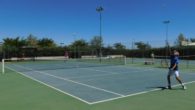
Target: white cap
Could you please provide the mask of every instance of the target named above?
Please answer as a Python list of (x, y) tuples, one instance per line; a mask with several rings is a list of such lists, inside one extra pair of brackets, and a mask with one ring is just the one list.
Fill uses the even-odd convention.
[(174, 55), (177, 55), (178, 57), (179, 53), (177, 50), (176, 50), (174, 50)]

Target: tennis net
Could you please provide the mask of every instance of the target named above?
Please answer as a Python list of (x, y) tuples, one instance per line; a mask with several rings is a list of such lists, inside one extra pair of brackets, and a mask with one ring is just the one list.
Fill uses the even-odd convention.
[[(182, 67), (188, 68), (192, 68), (193, 67), (194, 69), (195, 63), (195, 55), (185, 55), (183, 56), (179, 56), (179, 60), (180, 58), (179, 63)], [(162, 67), (168, 67), (170, 64), (170, 56), (156, 56), (154, 57), (155, 63), (159, 63), (161, 66)]]
[(6, 66), (7, 67), (10, 68), (14, 68), (16, 67), (17, 69), (20, 68), (22, 72), (23, 71), (27, 71), (34, 70), (32, 71), (39, 70), (49, 70), (66, 69), (82, 68), (93, 67), (109, 66), (120, 65), (125, 65), (126, 63), (126, 57), (124, 56), (120, 56), (122, 57), (111, 57), (93, 58), (89, 58), (71, 59), (59, 57), (55, 58), (56, 57), (41, 57), (33, 59), (16, 59), (18, 58), (12, 59), (3, 59), (2, 62), (2, 71), (4, 74)]

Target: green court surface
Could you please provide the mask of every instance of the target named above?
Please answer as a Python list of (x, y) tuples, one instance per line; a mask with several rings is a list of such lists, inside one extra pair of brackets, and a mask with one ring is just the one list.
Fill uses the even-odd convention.
[[(87, 104), (72, 97), (57, 91), (51, 88), (39, 83), (13, 71), (6, 69), (6, 74), (0, 74), (0, 110), (194, 110), (195, 98), (195, 83), (191, 83), (186, 85), (188, 89), (183, 91), (180, 86), (176, 87), (172, 90), (158, 90), (150, 92), (143, 94), (127, 97), (114, 100), (95, 104)], [(94, 93), (89, 93), (92, 94)]]

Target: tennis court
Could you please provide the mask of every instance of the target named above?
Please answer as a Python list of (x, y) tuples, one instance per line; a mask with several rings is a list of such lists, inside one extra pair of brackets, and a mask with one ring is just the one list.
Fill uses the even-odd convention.
[[(82, 62), (56, 61), (58, 62), (52, 61), (53, 62), (48, 61), (45, 63), (37, 61), (33, 62), (33, 61), (24, 62), (6, 63), (5, 67), (15, 71), (42, 84), (46, 85), (58, 91), (75, 98), (81, 101), (91, 105), (92, 104), (102, 103), (108, 101), (115, 100), (120, 98), (129, 97), (135, 95), (146, 93), (151, 91), (160, 90), (158, 89), (167, 85), (166, 79), (167, 69), (156, 68), (146, 67), (140, 67), (125, 65), (115, 65), (105, 64), (101, 65), (89, 62)], [(187, 72), (185, 73), (181, 73), (183, 80), (187, 83), (193, 82), (195, 78), (195, 74)], [(176, 84), (175, 80), (172, 84)]]

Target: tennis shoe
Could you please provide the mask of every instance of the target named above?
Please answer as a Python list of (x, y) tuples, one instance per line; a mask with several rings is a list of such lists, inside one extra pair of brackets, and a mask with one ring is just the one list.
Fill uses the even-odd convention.
[(166, 87), (171, 90), (173, 88), (170, 86)]
[(182, 85), (183, 90), (186, 90), (187, 89), (186, 86)]

